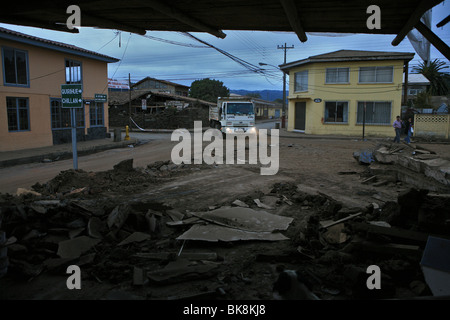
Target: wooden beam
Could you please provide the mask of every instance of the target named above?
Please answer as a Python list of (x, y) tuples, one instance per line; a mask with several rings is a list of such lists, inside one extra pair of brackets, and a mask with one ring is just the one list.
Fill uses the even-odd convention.
[[(145, 29), (125, 24), (112, 20), (93, 15), (86, 11), (82, 11), (81, 16), (81, 27), (94, 27), (108, 29), (114, 29), (143, 35), (147, 34)], [(86, 24), (86, 20), (88, 21)]]
[(435, 26), (437, 27), (442, 27), (448, 23), (449, 21), (450, 23), (450, 15), (449, 15), (440, 22)]
[(307, 37), (302, 25), (298, 12), (297, 6), (293, 0), (280, 0), (280, 2), (284, 9), (287, 18), (293, 30), (297, 35), (301, 42), (303, 42), (307, 41)]
[(441, 0), (422, 0), (411, 15), (406, 23), (394, 39), (391, 44), (394, 46), (396, 46), (401, 43), (401, 42), (405, 37), (415, 26), (420, 20), (424, 13), (436, 5), (443, 1)]
[(226, 34), (222, 32), (222, 31), (205, 24), (199, 20), (196, 19), (188, 15), (175, 7), (166, 4), (157, 0), (146, 0), (145, 3), (150, 6), (154, 9), (162, 13), (179, 21), (197, 29), (200, 31), (209, 33), (219, 38), (225, 38)]
[(448, 59), (450, 60), (450, 49), (448, 45), (444, 42), (431, 30), (424, 24), (420, 21), (415, 25), (415, 26), (418, 31), (437, 49)]

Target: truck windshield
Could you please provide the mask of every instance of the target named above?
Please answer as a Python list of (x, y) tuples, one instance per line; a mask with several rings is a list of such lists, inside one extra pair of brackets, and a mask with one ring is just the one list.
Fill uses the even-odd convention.
[(228, 103), (227, 106), (227, 114), (245, 114), (249, 115), (254, 114), (253, 105), (252, 103)]

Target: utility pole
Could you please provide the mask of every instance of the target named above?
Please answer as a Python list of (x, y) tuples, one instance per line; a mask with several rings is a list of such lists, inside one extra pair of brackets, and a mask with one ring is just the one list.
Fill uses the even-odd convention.
[[(281, 127), (284, 128), (285, 128), (286, 105), (286, 74), (283, 70), (283, 94), (282, 113), (282, 120)], [(278, 44), (277, 49), (281, 49), (284, 50), (284, 64), (286, 64), (287, 50), (290, 49), (294, 49), (294, 45), (287, 47), (286, 42), (283, 47), (283, 45), (279, 46)]]

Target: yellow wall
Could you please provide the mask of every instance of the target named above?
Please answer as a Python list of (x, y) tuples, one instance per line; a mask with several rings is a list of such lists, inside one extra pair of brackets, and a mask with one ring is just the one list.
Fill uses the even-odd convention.
[[(311, 63), (289, 70), (289, 88), (288, 131), (294, 131), (295, 119), (295, 102), (306, 101), (306, 111), (305, 134), (322, 134), (358, 136), (362, 134), (363, 126), (356, 123), (357, 117), (357, 105), (359, 101), (391, 101), (391, 123), (386, 125), (375, 125), (365, 124), (365, 136), (394, 136), (392, 124), (396, 117), (401, 111), (401, 98), (403, 66), (403, 60), (390, 60), (388, 61), (331, 62), (327, 63)], [(359, 67), (368, 66), (394, 66), (393, 83), (359, 84)], [(344, 124), (332, 124), (322, 123), (325, 116), (325, 101), (348, 101), (348, 122)], [(326, 68), (335, 68), (338, 67), (350, 67), (349, 84), (325, 84)], [(308, 69), (308, 92), (294, 92), (294, 73)], [(318, 98), (323, 101), (317, 103), (313, 100)]]
[[(48, 146), (53, 144), (52, 136), (50, 106), (50, 98), (61, 98), (60, 86), (65, 83), (65, 59), (72, 59), (82, 62), (83, 99), (94, 99), (94, 93), (100, 93), (107, 94), (107, 63), (100, 61), (65, 53), (8, 40), (0, 39), (0, 51), (3, 46), (28, 51), (29, 87), (4, 86), (3, 63), (0, 59), (0, 151), (7, 151)], [(6, 97), (29, 97), (29, 112), (30, 130), (21, 132), (8, 132)], [(85, 110), (85, 134), (90, 125), (89, 116), (89, 110), (88, 106)], [(108, 129), (108, 112), (107, 101), (104, 105), (104, 125)]]

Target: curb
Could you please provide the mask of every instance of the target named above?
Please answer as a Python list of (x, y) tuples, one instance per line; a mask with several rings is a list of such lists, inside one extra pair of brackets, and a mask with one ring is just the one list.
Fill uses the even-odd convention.
[[(60, 152), (52, 152), (38, 155), (12, 159), (4, 160), (0, 161), (0, 168), (3, 168), (32, 163), (42, 162), (46, 159), (57, 159), (50, 162), (61, 160), (72, 159), (72, 151), (62, 151)], [(131, 144), (134, 145), (138, 143), (138, 140), (134, 139), (126, 142), (117, 143), (97, 146), (92, 146), (94, 147), (78, 150), (77, 151), (77, 156), (83, 156), (103, 151), (119, 148), (123, 148)]]

